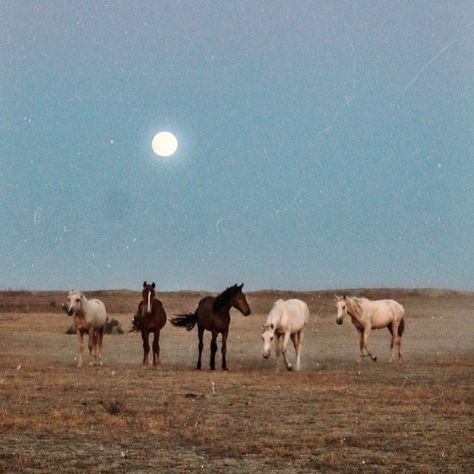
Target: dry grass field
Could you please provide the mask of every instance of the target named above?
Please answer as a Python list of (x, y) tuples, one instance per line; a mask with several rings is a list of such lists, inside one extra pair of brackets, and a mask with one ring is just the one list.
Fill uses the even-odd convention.
[[(207, 333), (201, 373), (194, 370), (197, 352), (197, 334), (166, 324), (161, 337), (161, 368), (141, 368), (141, 337), (135, 333), (104, 337), (104, 367), (74, 367), (78, 346), (76, 337), (63, 334), (72, 321), (58, 309), (65, 294), (50, 292), (0, 293), (0, 470), (6, 472), (283, 472), (474, 472), (473, 388), (474, 366), (474, 293), (427, 290), (355, 290), (349, 293), (377, 298), (392, 297), (404, 304), (407, 314), (407, 330), (403, 339), (404, 363), (389, 364), (389, 331), (373, 331), (370, 342), (379, 359), (375, 364), (367, 359), (357, 365), (358, 336), (348, 319), (341, 328), (335, 324), (333, 292), (294, 293), (270, 291), (247, 295), (254, 314), (246, 318), (233, 311), (228, 347), (229, 372), (209, 371), (209, 338)], [(260, 328), (274, 299), (296, 295), (309, 303), (312, 314), (303, 345), (302, 371), (275, 373), (275, 357), (264, 361), (261, 356)], [(109, 313), (127, 329), (139, 298), (135, 292), (94, 292), (106, 302)], [(178, 311), (192, 310), (203, 293), (179, 292), (160, 294), (169, 316)]]

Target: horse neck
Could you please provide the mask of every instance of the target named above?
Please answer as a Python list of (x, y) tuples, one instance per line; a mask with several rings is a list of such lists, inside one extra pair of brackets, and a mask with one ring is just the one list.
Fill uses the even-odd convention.
[(223, 316), (230, 316), (230, 310), (232, 306), (233, 306), (231, 301), (229, 300), (230, 301), (226, 301), (220, 305), (219, 306), (219, 307), (214, 310), (214, 312)]
[(268, 315), (266, 324), (269, 325), (273, 323), (276, 329), (277, 325), (278, 326), (281, 319), (281, 311), (280, 307), (275, 304), (274, 305)]
[(84, 295), (82, 295), (81, 300), (81, 311), (84, 317), (85, 317), (86, 313), (88, 313), (89, 309), (89, 303), (87, 299)]
[(361, 323), (363, 322), (363, 309), (358, 307), (357, 303), (352, 303), (351, 301), (349, 310), (348, 313), (351, 317), (353, 319)]

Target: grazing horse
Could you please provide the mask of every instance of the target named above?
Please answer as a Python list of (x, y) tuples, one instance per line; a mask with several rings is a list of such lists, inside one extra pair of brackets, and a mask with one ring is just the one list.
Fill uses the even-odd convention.
[(68, 294), (66, 303), (64, 309), (68, 316), (74, 316), (74, 323), (79, 342), (80, 347), (78, 367), (82, 367), (84, 349), (83, 338), (84, 334), (88, 333), (88, 344), (90, 355), (89, 365), (93, 365), (98, 360), (100, 365), (102, 365), (102, 350), (104, 329), (107, 321), (107, 315), (105, 306), (103, 302), (97, 299), (87, 300), (84, 294), (78, 291), (71, 290)]
[(233, 307), (240, 311), (244, 316), (248, 316), (251, 312), (250, 308), (242, 291), (243, 283), (240, 285), (234, 285), (228, 288), (216, 297), (208, 296), (201, 299), (195, 312), (176, 315), (171, 321), (173, 325), (180, 327), (185, 327), (188, 331), (192, 330), (197, 322), (199, 345), (198, 343), (199, 355), (196, 370), (201, 370), (201, 358), (203, 347), (203, 335), (205, 330), (212, 332), (210, 363), (210, 369), (215, 371), (215, 357), (217, 350), (217, 337), (219, 333), (222, 334), (222, 346), (221, 350), (222, 358), (222, 370), (228, 370), (226, 362), (226, 346), (230, 323), (230, 308)]
[(342, 325), (344, 316), (348, 314), (359, 333), (360, 341), (360, 350), (358, 358), (359, 363), (364, 355), (364, 348), (367, 352), (367, 355), (375, 362), (378, 358), (372, 354), (368, 348), (368, 341), (371, 329), (379, 329), (387, 327), (392, 335), (391, 342), (391, 347), (392, 351), (390, 361), (391, 363), (394, 359), (397, 348), (399, 361), (402, 357), (401, 350), (401, 337), (404, 331), (405, 323), (405, 312), (403, 306), (394, 300), (380, 300), (372, 301), (366, 298), (349, 297), (344, 296), (342, 297), (336, 297), (336, 305), (338, 312), (336, 323)]
[(160, 300), (156, 299), (155, 288), (155, 283), (149, 284), (145, 281), (143, 284), (142, 296), (142, 300), (139, 304), (137, 311), (132, 322), (132, 327), (131, 331), (141, 331), (143, 343), (144, 356), (143, 357), (143, 366), (147, 366), (149, 353), (150, 352), (149, 337), (150, 332), (154, 332), (153, 345), (153, 366), (159, 365), (159, 360), (160, 348), (159, 343), (160, 331), (165, 326), (167, 319), (166, 313)]
[(298, 299), (290, 299), (286, 301), (279, 299), (274, 304), (263, 327), (262, 339), (264, 344), (263, 355), (265, 359), (269, 358), (273, 346), (274, 346), (277, 358), (277, 373), (279, 370), (280, 359), (279, 357), (282, 353), (287, 370), (292, 370), (292, 366), (287, 357), (288, 344), (291, 337), (296, 353), (296, 370), (300, 370), (300, 358), (304, 327), (308, 321), (309, 317), (309, 309), (306, 303)]

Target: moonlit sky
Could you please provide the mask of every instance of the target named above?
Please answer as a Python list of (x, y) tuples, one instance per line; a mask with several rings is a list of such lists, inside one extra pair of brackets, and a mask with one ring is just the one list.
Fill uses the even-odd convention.
[[(0, 289), (139, 288), (143, 280), (155, 280), (161, 289), (220, 289), (243, 280), (247, 289), (273, 288), (306, 289), (361, 287), (441, 287), (474, 289), (474, 1), (401, 1), (238, 1), (83, 1), (79, 2), (2, 0), (0, 7)], [(159, 159), (150, 148), (153, 135), (160, 130), (170, 130), (179, 138), (179, 151), (171, 158)]]

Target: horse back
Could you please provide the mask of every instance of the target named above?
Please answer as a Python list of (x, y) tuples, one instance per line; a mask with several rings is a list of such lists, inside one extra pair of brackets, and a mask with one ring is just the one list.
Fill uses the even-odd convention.
[(393, 321), (398, 321), (402, 319), (404, 315), (404, 309), (402, 305), (395, 301), (387, 299), (388, 300), (377, 300), (371, 302), (371, 318), (372, 326), (375, 328), (388, 326)]
[(309, 317), (309, 309), (306, 303), (298, 299), (290, 299), (285, 301), (279, 300), (276, 302), (269, 315), (267, 322), (268, 325), (273, 322), (280, 332), (285, 332), (290, 331), (291, 333), (295, 333), (301, 330), (308, 321)]
[(304, 301), (297, 299), (291, 299), (286, 301), (286, 311), (289, 313), (290, 329), (293, 332), (297, 332), (301, 330), (305, 326), (309, 319), (309, 309), (307, 305)]

